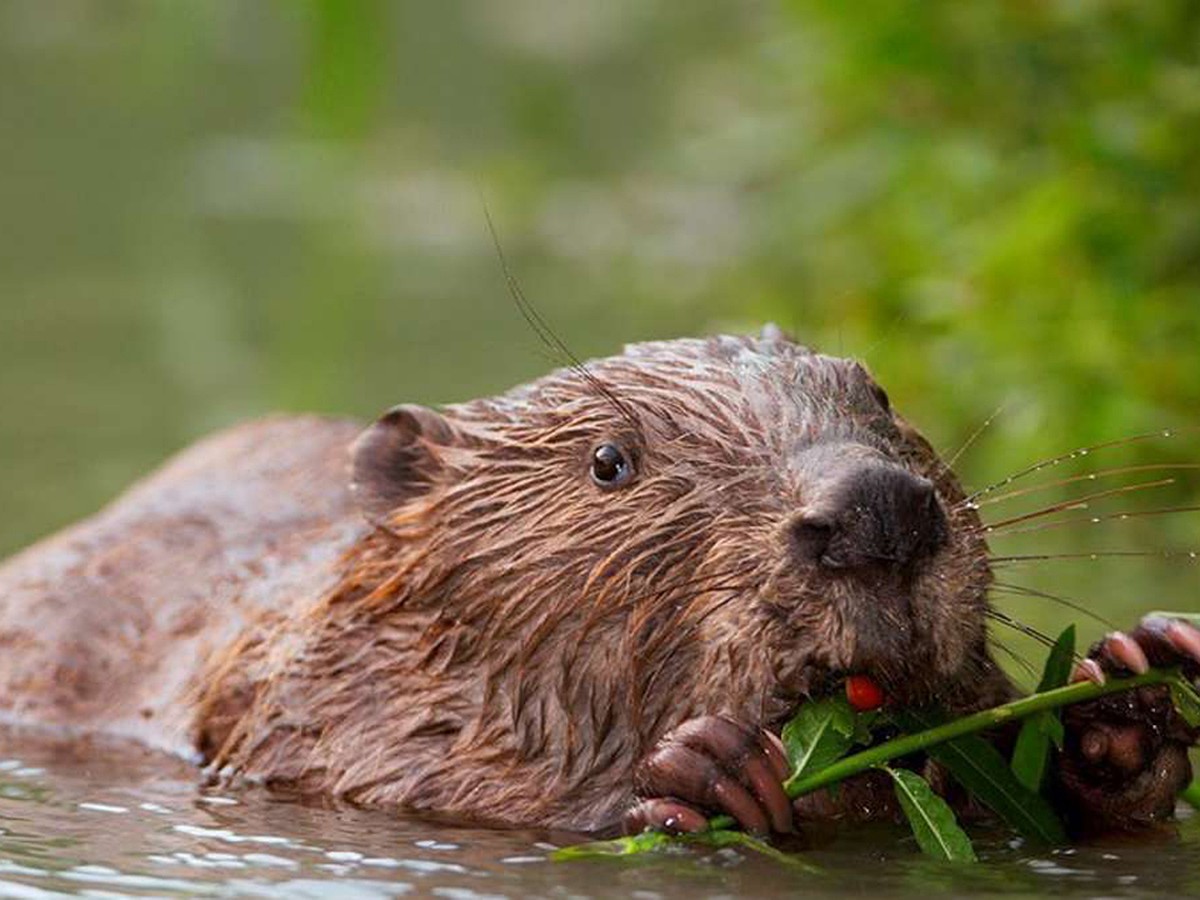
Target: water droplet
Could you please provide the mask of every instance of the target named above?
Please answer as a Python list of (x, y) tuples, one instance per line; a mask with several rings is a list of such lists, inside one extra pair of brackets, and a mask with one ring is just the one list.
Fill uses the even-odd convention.
[(1197, 559), (1198, 557), (1198, 553), (1193, 551), (1189, 553), (1189, 557), (1193, 560)]
[(1162, 436), (1165, 438), (1170, 438), (1173, 436), (1173, 432), (1168, 429), (1162, 432)]
[(1089, 473), (1087, 477), (1089, 481), (1090, 480), (1094, 480), (1093, 481), (1097, 479), (1097, 475), (1093, 473)]
[(1102, 522), (1101, 518), (1097, 517), (1092, 517), (1090, 521), (1091, 521), (1092, 524), (1098, 524)]
[(1084, 456), (1088, 455), (1089, 451), (1089, 450), (1085, 448), (1078, 451), (1078, 455), (1080, 456)]
[(1089, 558), (1093, 561), (1097, 561), (1099, 559), (1098, 554), (1091, 554)]

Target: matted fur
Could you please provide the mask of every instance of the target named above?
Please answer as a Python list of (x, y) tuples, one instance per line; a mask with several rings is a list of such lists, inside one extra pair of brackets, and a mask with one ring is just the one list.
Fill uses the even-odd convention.
[[(691, 717), (718, 712), (775, 727), (832, 672), (868, 669), (895, 695), (963, 708), (991, 704), (1008, 690), (985, 645), (986, 588), (990, 577), (979, 523), (954, 477), (920, 436), (882, 403), (879, 389), (858, 363), (815, 354), (777, 335), (647, 343), (587, 366), (618, 403), (570, 368), (498, 397), (454, 406), (416, 428), (394, 503), (346, 555), (336, 587), (303, 608), (258, 622), (208, 664), (195, 705), (197, 745), (220, 771), (373, 804), (453, 814), (481, 821), (594, 830), (612, 826), (632, 800), (632, 767), (665, 732)], [(823, 456), (831, 448), (886, 459), (934, 482), (949, 523), (949, 541), (914, 574), (879, 571), (837, 575), (798, 563), (787, 538), (798, 515), (821, 502)], [(623, 488), (603, 491), (588, 478), (591, 452), (603, 442), (615, 442), (629, 454), (637, 475)], [(375, 480), (358, 486), (367, 507), (380, 491)]]

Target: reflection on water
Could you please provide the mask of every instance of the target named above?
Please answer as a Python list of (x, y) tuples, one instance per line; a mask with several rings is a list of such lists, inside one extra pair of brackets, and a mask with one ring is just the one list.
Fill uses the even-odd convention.
[(199, 789), (194, 772), (183, 765), (119, 747), (87, 746), (63, 750), (25, 736), (0, 735), (0, 895), (19, 897), (70, 895), (325, 897), (434, 896), (452, 898), (513, 897), (720, 897), (757, 895), (963, 892), (1124, 896), (1180, 895), (1200, 891), (1200, 820), (1186, 817), (1177, 834), (1050, 852), (1033, 851), (997, 833), (979, 840), (982, 865), (952, 868), (921, 859), (899, 829), (875, 826), (819, 840), (803, 851), (823, 874), (790, 871), (770, 861), (733, 851), (685, 851), (644, 860), (555, 863), (547, 857), (555, 845), (553, 835), (454, 828), (372, 811), (308, 805), (264, 796)]

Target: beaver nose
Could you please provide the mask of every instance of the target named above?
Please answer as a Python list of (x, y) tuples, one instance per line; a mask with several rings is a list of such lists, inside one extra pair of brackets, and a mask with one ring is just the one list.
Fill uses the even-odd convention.
[(827, 493), (828, 500), (817, 509), (800, 516), (791, 526), (792, 551), (801, 562), (830, 569), (849, 569), (872, 565), (909, 566), (934, 555), (948, 540), (947, 522), (932, 482), (888, 463), (869, 463), (855, 467), (839, 476)]

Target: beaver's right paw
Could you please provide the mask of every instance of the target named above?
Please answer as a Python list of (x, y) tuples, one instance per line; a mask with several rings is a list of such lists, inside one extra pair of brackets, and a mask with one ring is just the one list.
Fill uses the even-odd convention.
[(790, 770), (781, 742), (769, 732), (720, 716), (707, 716), (690, 720), (665, 736), (634, 770), (634, 788), (639, 801), (625, 815), (623, 825), (628, 834), (651, 828), (676, 833), (700, 832), (707, 827), (707, 814), (729, 814), (747, 831), (762, 833), (769, 831), (786, 832), (792, 831), (792, 806), (782, 786)]
[[(1065, 811), (1077, 830), (1095, 831), (1139, 829), (1169, 819), (1177, 797), (1192, 777), (1187, 752), (1200, 736), (1175, 710), (1169, 689), (1162, 685), (1141, 687), (1066, 708), (1062, 714), (1066, 735), (1058, 760), (1056, 779)], [(1195, 680), (1200, 671), (1200, 631), (1185, 621), (1148, 616), (1131, 633), (1114, 632), (1096, 644), (1076, 669), (1074, 680), (1088, 679), (1103, 683), (1108, 674), (1123, 676), (1142, 674), (1152, 666), (1181, 668), (1185, 677)]]

